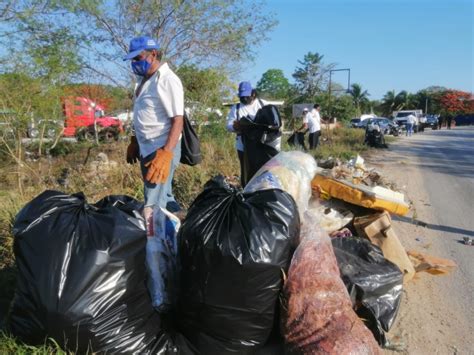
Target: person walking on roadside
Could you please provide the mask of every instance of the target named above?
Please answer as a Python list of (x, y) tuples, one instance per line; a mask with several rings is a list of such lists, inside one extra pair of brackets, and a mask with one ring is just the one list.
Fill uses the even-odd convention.
[(421, 116), (419, 119), (419, 127), (418, 131), (420, 132), (424, 132), (427, 120), (427, 117), (425, 116)]
[(408, 115), (406, 123), (406, 136), (412, 136), (413, 132), (413, 128), (415, 123), (416, 123), (416, 118), (413, 114), (409, 114), (411, 115)]
[(309, 133), (308, 142), (309, 140), (309, 149), (311, 150), (317, 148), (319, 142), (319, 138), (321, 134), (321, 125), (320, 108), (320, 104), (315, 104), (309, 115), (306, 116), (308, 121), (307, 126)]
[[(264, 139), (263, 135), (267, 136), (267, 132), (260, 132), (258, 128), (252, 126), (258, 116), (266, 106), (271, 106), (271, 116), (270, 120), (277, 126), (281, 126), (281, 119), (275, 107), (262, 100), (257, 97), (257, 92), (248, 81), (244, 81), (239, 84), (238, 91), (239, 103), (233, 105), (228, 115), (226, 125), (227, 130), (236, 134), (236, 142), (235, 146), (240, 164), (240, 176), (242, 188), (244, 187), (259, 167), (280, 151), (281, 147), (281, 134), (269, 134), (269, 139)], [(254, 138), (261, 133), (258, 140), (249, 138), (252, 136)]]
[(305, 135), (308, 130), (308, 124), (312, 117), (311, 113), (309, 111), (307, 107), (303, 108), (302, 117), (302, 124), (295, 132), (295, 134), (297, 138), (298, 144), (302, 147), (304, 151), (308, 151), (307, 150), (304, 140)]
[(452, 120), (453, 118), (451, 114), (448, 114), (446, 118), (447, 124), (447, 129), (451, 129)]
[(443, 117), (440, 115), (439, 114), (437, 121), (438, 119), (438, 129), (441, 130), (443, 121)]
[(146, 36), (140, 36), (131, 40), (128, 53), (123, 59), (131, 61), (131, 67), (133, 71), (139, 78), (134, 94), (133, 117), (133, 126), (135, 135), (131, 137), (131, 141), (127, 149), (126, 159), (129, 164), (133, 164), (139, 161), (144, 182), (144, 197), (145, 201), (144, 216), (146, 221), (150, 221), (155, 207), (168, 208), (172, 213), (181, 209), (174, 199), (172, 192), (172, 181), (175, 170), (179, 163), (181, 154), (181, 135), (183, 126), (184, 104), (184, 93), (181, 81), (166, 63), (162, 61), (162, 53), (158, 44), (153, 38)]
[(412, 115), (415, 117), (415, 121), (413, 127), (413, 133), (415, 133), (415, 134), (419, 132), (420, 126), (420, 121), (418, 116), (416, 115)]

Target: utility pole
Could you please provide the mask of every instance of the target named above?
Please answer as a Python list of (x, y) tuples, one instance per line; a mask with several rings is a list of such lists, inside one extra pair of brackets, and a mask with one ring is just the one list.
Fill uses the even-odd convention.
[(332, 87), (331, 89), (332, 78), (332, 74), (333, 72), (342, 71), (347, 71), (348, 73), (348, 80), (346, 92), (349, 93), (350, 91), (350, 70), (349, 68), (346, 68), (342, 69), (333, 69), (329, 70), (329, 81), (328, 96), (329, 94), (328, 103), (328, 111), (329, 119), (333, 118), (332, 117), (331, 95)]
[(331, 117), (331, 85), (331, 80), (332, 70), (330, 70), (329, 82), (328, 95), (329, 95), (328, 100), (328, 110), (329, 120)]

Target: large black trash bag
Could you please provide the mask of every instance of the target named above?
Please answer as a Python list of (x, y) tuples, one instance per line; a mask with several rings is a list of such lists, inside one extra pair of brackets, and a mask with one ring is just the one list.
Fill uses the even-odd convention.
[(244, 176), (243, 183), (244, 187), (264, 164), (268, 162), (272, 158), (278, 154), (278, 150), (271, 146), (256, 140), (249, 139), (243, 135), (242, 138), (244, 147), (243, 160), (243, 172)]
[(332, 238), (332, 243), (342, 278), (351, 297), (355, 310), (360, 317), (365, 320), (366, 324), (380, 345), (384, 346), (387, 342), (384, 331), (389, 331), (397, 315), (401, 299), (403, 279), (403, 274), (396, 265), (385, 259), (380, 248), (363, 238), (353, 237), (349, 238)]
[(300, 222), (296, 204), (290, 195), (280, 190), (268, 190), (247, 194), (228, 185), (221, 175), (209, 181), (191, 206), (179, 232), (181, 272), (180, 308), (182, 313), (179, 318), (181, 330), (202, 354), (250, 353), (261, 347), (268, 339), (277, 319), (276, 310), (283, 281), (283, 272), (288, 269), (296, 240), (299, 236)]
[(165, 353), (176, 350), (169, 336), (163, 331), (159, 315), (153, 310), (145, 282), (145, 252), (146, 236), (144, 222), (138, 211), (142, 204), (128, 196), (108, 196), (94, 205), (89, 205), (82, 194), (70, 195), (55, 191), (46, 191), (27, 204), (17, 215), (13, 230), (15, 237), (14, 249), (18, 271), (17, 287), (9, 321), (9, 332), (30, 344), (43, 344), (47, 337), (53, 338), (63, 347), (79, 353), (90, 351), (102, 353)]

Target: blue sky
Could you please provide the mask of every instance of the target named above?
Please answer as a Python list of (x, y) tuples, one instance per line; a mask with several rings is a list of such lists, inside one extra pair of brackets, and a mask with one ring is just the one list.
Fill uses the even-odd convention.
[[(249, 80), (255, 85), (266, 70), (273, 68), (282, 69), (288, 79), (292, 80), (291, 75), (304, 55), (310, 51), (323, 54), (325, 63), (337, 63), (337, 68), (350, 68), (351, 82), (361, 84), (364, 89), (368, 90), (371, 99), (380, 99), (389, 90), (416, 92), (421, 89), (434, 85), (467, 91), (474, 91), (473, 59), (473, 0), (287, 0), (267, 0), (267, 9), (274, 12), (279, 23), (269, 35), (270, 40), (257, 49), (256, 63), (248, 66), (240, 76), (240, 80)], [(339, 72), (332, 77), (338, 82), (347, 84), (347, 72)]]

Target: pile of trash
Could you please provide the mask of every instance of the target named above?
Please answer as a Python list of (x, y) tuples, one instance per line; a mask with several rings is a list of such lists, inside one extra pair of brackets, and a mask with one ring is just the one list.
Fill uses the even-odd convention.
[(344, 179), (355, 184), (360, 184), (371, 187), (377, 186), (397, 191), (397, 186), (391, 181), (382, 176), (376, 169), (366, 167), (364, 159), (359, 156), (357, 156), (346, 163), (341, 162), (341, 160), (334, 158), (330, 158), (318, 161), (318, 167), (330, 170), (330, 176), (335, 179)]
[(450, 260), (438, 258), (418, 252), (405, 250), (393, 228), (390, 214), (406, 215), (410, 209), (403, 194), (394, 190), (396, 186), (389, 182), (374, 169), (367, 168), (362, 158), (358, 156), (346, 163), (333, 158), (319, 162), (320, 169), (312, 181), (313, 196), (309, 211), (314, 214), (319, 226), (325, 230), (330, 236), (342, 279), (351, 297), (353, 308), (373, 334), (380, 346), (387, 346), (388, 342), (385, 333), (389, 331), (395, 321), (400, 305), (403, 285), (412, 280), (417, 272), (424, 271), (434, 275), (446, 274), (455, 268), (456, 264)]
[[(331, 169), (320, 170), (312, 182), (313, 190), (324, 198), (332, 197), (356, 205), (372, 209), (390, 212), (399, 215), (404, 215), (408, 213), (410, 205), (406, 202), (403, 194), (387, 187), (391, 186), (373, 169), (367, 169), (364, 164), (364, 161), (359, 155), (345, 164), (335, 161), (332, 165)], [(325, 162), (326, 166), (330, 165)]]
[(141, 202), (126, 196), (110, 196), (90, 205), (82, 194), (69, 195), (56, 191), (46, 191), (31, 201), (19, 212), (14, 223), (15, 251), (18, 273), (17, 287), (8, 322), (8, 331), (26, 343), (36, 345), (52, 337), (62, 348), (76, 352), (168, 354), (214, 354), (355, 353), (378, 354), (387, 342), (385, 334), (393, 324), (399, 309), (403, 285), (418, 271), (442, 267), (445, 273), (452, 266), (413, 252), (408, 255), (395, 234), (388, 211), (402, 214), (408, 205), (393, 191), (377, 184), (384, 180), (365, 168), (359, 157), (348, 165), (334, 164), (331, 169), (318, 169), (316, 162), (310, 155), (300, 152), (282, 152), (270, 160), (256, 173), (243, 190), (221, 175), (209, 180), (182, 220), (162, 209), (153, 210), (153, 235), (147, 235)]

